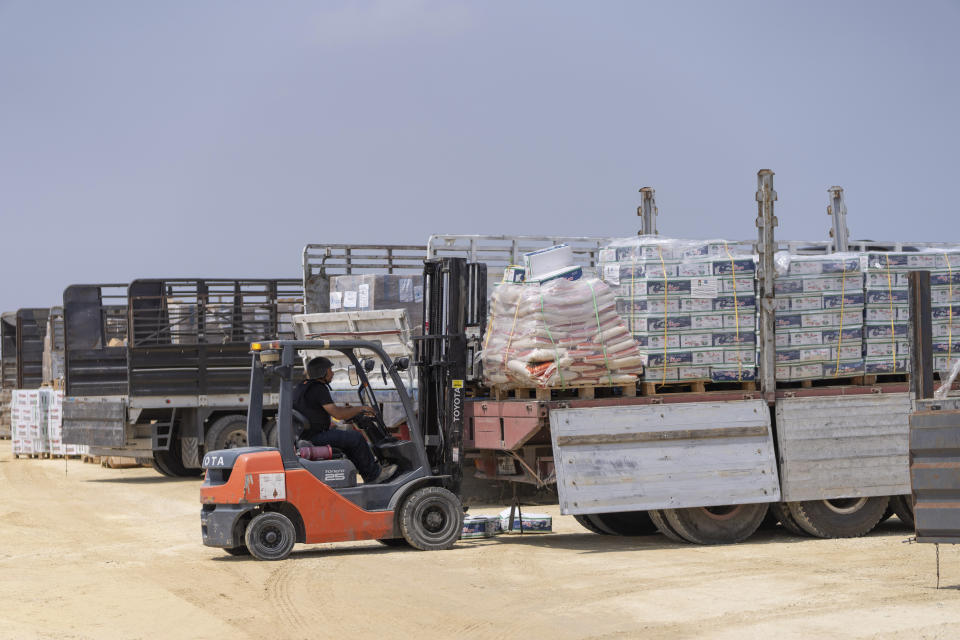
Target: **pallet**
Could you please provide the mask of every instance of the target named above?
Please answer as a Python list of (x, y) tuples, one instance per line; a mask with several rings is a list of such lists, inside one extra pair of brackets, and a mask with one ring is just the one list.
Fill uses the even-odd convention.
[(717, 382), (706, 380), (695, 380), (693, 381), (671, 381), (664, 383), (653, 381), (642, 381), (640, 385), (642, 396), (660, 395), (668, 393), (705, 393), (713, 391), (739, 391), (752, 392), (756, 391), (756, 381), (737, 381)]
[(777, 380), (777, 389), (812, 388), (831, 386), (873, 386), (886, 383), (903, 383), (907, 381), (907, 377), (902, 374), (892, 374), (888, 375), (868, 375), (846, 376), (786, 381)]
[(45, 453), (20, 453), (14, 454), (14, 459), (50, 459), (52, 454), (44, 452)]
[(112, 469), (118, 469), (137, 468), (143, 466), (134, 458), (115, 456), (105, 456), (100, 459), (100, 463), (102, 467)]
[(637, 388), (635, 384), (627, 385), (593, 385), (571, 386), (563, 388), (534, 388), (512, 387), (490, 387), (491, 398), (498, 401), (513, 399), (532, 399), (540, 401), (547, 401), (565, 399), (593, 399), (599, 397), (611, 397), (615, 396), (628, 397), (635, 397), (637, 393)]
[(80, 456), (82, 462), (87, 463), (101, 465), (101, 456), (93, 456), (84, 454)]

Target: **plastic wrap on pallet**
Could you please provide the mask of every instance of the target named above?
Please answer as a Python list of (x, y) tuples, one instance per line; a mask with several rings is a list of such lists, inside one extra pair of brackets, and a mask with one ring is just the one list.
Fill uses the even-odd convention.
[(839, 253), (820, 255), (800, 255), (778, 252), (774, 258), (777, 275), (775, 287), (776, 364), (776, 380), (783, 381), (826, 379), (864, 375), (863, 337), (865, 296), (863, 267), (860, 255), (856, 253)]
[(905, 374), (909, 365), (909, 323), (908, 272), (916, 270), (925, 270), (931, 273), (931, 295), (934, 367), (943, 378), (947, 376), (951, 363), (960, 353), (960, 247), (942, 250), (927, 249), (915, 252), (869, 252), (862, 255), (865, 275), (864, 348), (865, 371), (869, 374)]
[(756, 368), (756, 260), (752, 254), (739, 253), (733, 244), (723, 240), (685, 240), (643, 236), (615, 241), (600, 252), (600, 275), (616, 294), (618, 311), (639, 345), (646, 365), (645, 380), (658, 382), (709, 381), (721, 382), (754, 380)]
[(47, 433), (47, 422), (48, 398), (45, 390), (39, 389), (32, 390), (13, 390), (12, 395), (11, 411), (12, 443), (12, 450), (14, 454), (43, 454), (49, 452), (49, 443)]
[(498, 386), (560, 388), (581, 386), (626, 385), (635, 383), (643, 369), (640, 351), (616, 311), (614, 293), (596, 277), (573, 280), (559, 278), (542, 283), (499, 283), (491, 296), (487, 333), (481, 355), (486, 383)]
[(405, 309), (416, 334), (422, 324), (423, 314), (423, 275), (371, 274), (334, 276), (330, 278), (329, 311), (367, 311), (389, 309)]

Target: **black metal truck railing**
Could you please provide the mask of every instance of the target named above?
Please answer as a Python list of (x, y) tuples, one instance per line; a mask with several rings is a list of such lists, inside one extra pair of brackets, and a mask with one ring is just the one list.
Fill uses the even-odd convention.
[(293, 279), (153, 279), (133, 281), (128, 288), (129, 310), (128, 375), (130, 396), (160, 396), (234, 394), (246, 394), (250, 373), (249, 343), (258, 340), (294, 338), (292, 316), (303, 311), (303, 295), (300, 281)]
[(3, 389), (16, 389), (17, 368), (16, 361), (17, 344), (16, 335), (16, 312), (7, 312), (0, 315), (0, 383)]
[(127, 284), (94, 284), (90, 285), (73, 285), (64, 290), (64, 356), (67, 396), (122, 395), (127, 394)]
[(49, 308), (29, 308), (18, 310), (16, 314), (16, 338), (17, 344), (16, 355), (16, 373), (17, 389), (30, 389), (39, 388), (42, 382), (43, 345), (48, 320)]

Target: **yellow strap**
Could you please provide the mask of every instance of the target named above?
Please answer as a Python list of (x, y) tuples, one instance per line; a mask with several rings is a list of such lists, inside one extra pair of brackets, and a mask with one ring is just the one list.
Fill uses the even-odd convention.
[(733, 286), (735, 319), (737, 351), (738, 371), (738, 381), (742, 381), (742, 372), (741, 347), (739, 337), (739, 314), (737, 292), (735, 266), (734, 260), (728, 248), (727, 242), (724, 240), (724, 245), (727, 255), (730, 259), (731, 267), (731, 271), (733, 278)]
[(545, 315), (544, 306), (544, 300), (542, 292), (540, 294), (540, 302), (541, 318), (554, 351), (555, 355), (555, 364), (560, 381), (562, 390), (566, 388), (564, 378), (559, 363), (559, 352), (556, 344), (553, 338)]
[(589, 280), (585, 280), (590, 288), (593, 295), (593, 301), (598, 330), (598, 335), (601, 345), (604, 357), (605, 366), (607, 370), (608, 378), (608, 384), (612, 382), (612, 372), (609, 365), (608, 356), (605, 344), (605, 340), (602, 334), (602, 329), (599, 316), (599, 311), (596, 297), (596, 293), (592, 284)]
[(505, 373), (506, 371), (509, 352), (515, 332), (516, 325), (518, 320), (519, 310), (521, 300), (518, 298), (517, 304), (509, 337), (504, 352), (503, 364)]
[(668, 317), (668, 283), (664, 259), (663, 259), (661, 247), (658, 244), (658, 254), (662, 268), (664, 287), (664, 320), (663, 339), (664, 343), (663, 348), (663, 355), (662, 378), (661, 385), (665, 385), (666, 380), (667, 360)]
[(949, 368), (952, 364), (952, 301), (953, 297), (952, 288), (952, 267), (949, 256), (948, 254), (944, 253), (948, 269), (948, 337), (948, 354), (947, 367)]
[(840, 320), (840, 326), (838, 336), (837, 355), (835, 372), (833, 378), (838, 377), (840, 364), (840, 354), (843, 339), (842, 336), (844, 316), (845, 296), (845, 285), (846, 261), (844, 258), (842, 261), (843, 266), (842, 279), (841, 299)]
[(637, 259), (635, 251), (632, 260), (632, 265), (630, 285), (629, 317), (631, 337), (635, 332), (635, 318), (636, 310), (634, 306), (635, 296), (635, 281), (636, 261)]
[(885, 254), (886, 264), (886, 270), (888, 283), (889, 306), (891, 317), (890, 323), (891, 331), (892, 354), (893, 362), (893, 372), (895, 373), (897, 369), (896, 359), (897, 353), (894, 320), (894, 310), (892, 290), (892, 278), (890, 270), (889, 258), (889, 254)]

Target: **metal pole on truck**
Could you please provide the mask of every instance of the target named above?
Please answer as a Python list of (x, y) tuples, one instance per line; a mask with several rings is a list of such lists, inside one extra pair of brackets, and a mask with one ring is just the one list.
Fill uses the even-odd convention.
[(828, 215), (832, 216), (832, 228), (830, 232), (830, 236), (833, 240), (833, 252), (844, 252), (849, 250), (849, 230), (846, 223), (847, 210), (845, 204), (843, 192), (843, 188), (839, 186), (833, 186), (828, 189), (831, 203), (827, 208)]
[(779, 224), (774, 214), (774, 203), (777, 199), (777, 195), (773, 188), (773, 171), (766, 169), (758, 171), (758, 189), (756, 193), (756, 199), (758, 203), (758, 215), (756, 221), (758, 232), (760, 315), (760, 352), (759, 367), (761, 390), (766, 400), (771, 403), (775, 398), (776, 381), (775, 376), (775, 301), (774, 228)]
[(637, 215), (641, 217), (641, 229), (638, 235), (657, 235), (656, 220), (658, 213), (655, 201), (655, 190), (650, 187), (644, 187), (639, 190), (641, 194), (641, 204), (637, 210)]

